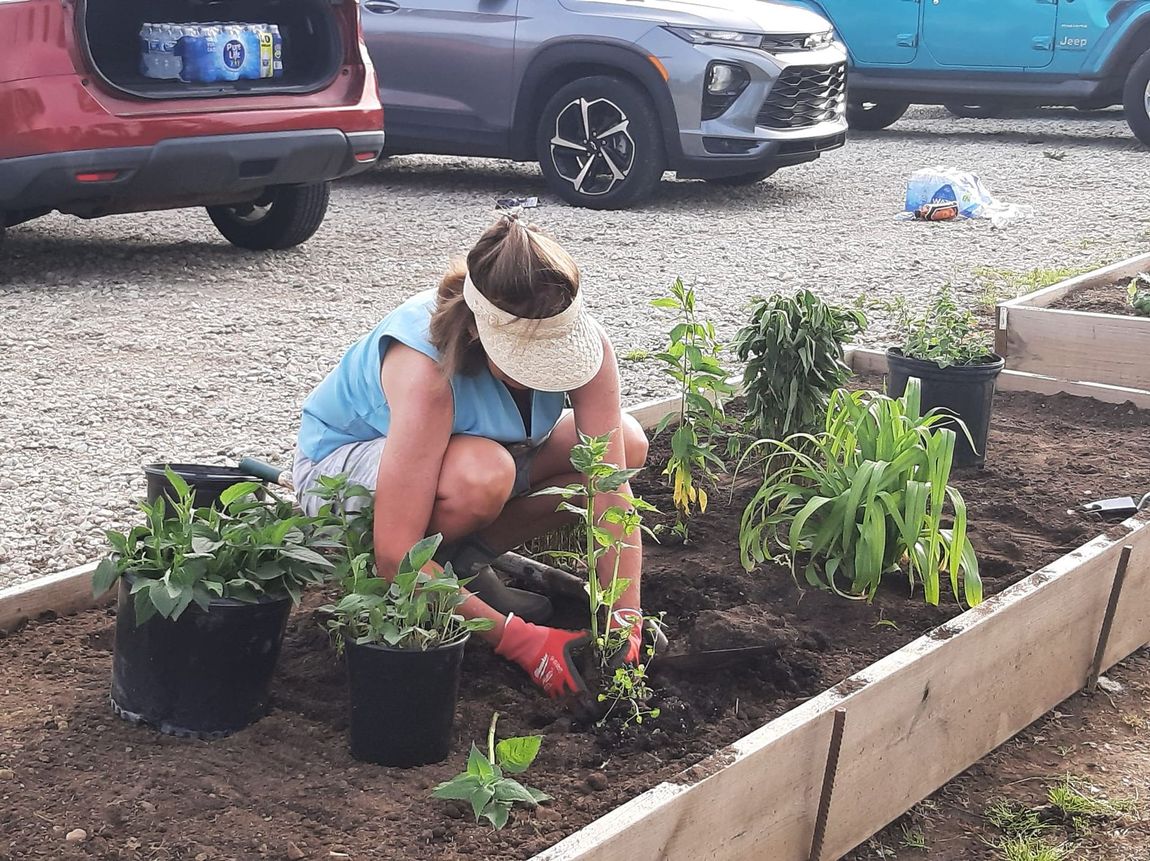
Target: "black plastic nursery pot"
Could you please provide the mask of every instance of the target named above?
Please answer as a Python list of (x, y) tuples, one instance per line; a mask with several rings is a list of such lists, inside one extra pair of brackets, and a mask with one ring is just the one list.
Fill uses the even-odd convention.
[(246, 481), (262, 481), (258, 478), (234, 467), (173, 463), (155, 463), (144, 466), (147, 482), (147, 501), (153, 503), (162, 496), (169, 500), (175, 500), (176, 494), (165, 474), (165, 469), (170, 469), (189, 484), (193, 491), (194, 506), (199, 507), (209, 507), (217, 505), (221, 494), (230, 487)]
[(289, 597), (246, 603), (230, 599), (213, 599), (207, 612), (192, 603), (175, 622), (157, 615), (138, 626), (128, 577), (120, 578), (111, 697), (112, 709), (124, 720), (151, 725), (166, 734), (204, 738), (219, 738), (246, 727), (268, 713), (269, 689), (292, 604)]
[(466, 643), (466, 639), (455, 644), (431, 650), (398, 649), (377, 645), (359, 645), (345, 639), (351, 710), (350, 743), (352, 756), (357, 760), (391, 767), (414, 767), (443, 761), (450, 754), (462, 662)]
[(941, 407), (957, 415), (966, 425), (974, 444), (973, 448), (965, 433), (952, 421), (942, 424), (951, 426), (957, 436), (953, 463), (955, 467), (981, 466), (985, 463), (987, 442), (991, 420), (996, 380), (1004, 367), (1005, 359), (992, 353), (983, 363), (940, 368), (936, 363), (907, 357), (897, 348), (887, 349), (888, 371), (887, 393), (892, 397), (899, 397), (904, 393), (909, 377), (918, 377), (921, 381), (921, 404), (923, 411)]

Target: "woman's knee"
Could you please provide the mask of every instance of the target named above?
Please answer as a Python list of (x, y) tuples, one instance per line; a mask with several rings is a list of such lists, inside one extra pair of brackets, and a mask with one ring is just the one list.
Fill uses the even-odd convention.
[(471, 437), (459, 437), (452, 440), (445, 456), (439, 484), (438, 504), (455, 516), (473, 519), (478, 524), (488, 523), (499, 515), (511, 494), (515, 478), (515, 462), (504, 446), (489, 440)]
[(626, 467), (630, 469), (637, 469), (642, 467), (646, 464), (649, 448), (649, 441), (645, 431), (642, 426), (632, 415), (625, 413), (623, 417), (623, 432), (626, 457)]

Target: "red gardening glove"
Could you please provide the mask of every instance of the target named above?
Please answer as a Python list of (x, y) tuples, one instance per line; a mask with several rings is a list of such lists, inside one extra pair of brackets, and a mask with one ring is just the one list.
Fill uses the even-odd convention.
[(587, 632), (572, 632), (529, 623), (510, 613), (496, 653), (522, 667), (539, 687), (553, 698), (568, 694), (582, 694), (587, 692), (586, 685), (575, 666), (571, 654), (572, 650), (587, 644), (590, 638)]
[(643, 644), (645, 630), (651, 631), (651, 645), (654, 653), (661, 653), (669, 646), (658, 622), (653, 621), (648, 625), (641, 610), (625, 608), (613, 611), (609, 618), (609, 629), (629, 628), (628, 637), (625, 645), (612, 656), (610, 663), (614, 668), (629, 665), (634, 666), (644, 663)]

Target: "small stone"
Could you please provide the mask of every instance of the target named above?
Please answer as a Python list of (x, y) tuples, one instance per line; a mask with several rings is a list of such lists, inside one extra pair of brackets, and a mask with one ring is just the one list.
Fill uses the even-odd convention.
[(9, 768), (0, 768), (0, 780), (10, 780), (15, 778), (15, 774), (13, 770)]
[(201, 852), (194, 856), (194, 861), (208, 861), (210, 856), (205, 852)]
[(140, 804), (141, 809), (146, 813), (151, 814), (155, 814), (157, 810), (156, 806), (152, 803), (148, 801), (141, 801)]
[(450, 801), (445, 808), (445, 814), (448, 818), (455, 819), (461, 819), (465, 814), (464, 808), (460, 805)]
[(88, 836), (87, 832), (83, 829), (78, 828), (70, 831), (65, 835), (65, 840), (70, 843), (81, 843), (87, 840)]
[(304, 852), (293, 842), (289, 841), (286, 848), (285, 856), (288, 861), (300, 861), (306, 857)]
[(597, 771), (592, 773), (587, 777), (586, 782), (587, 786), (592, 790), (597, 792), (607, 790), (609, 782), (605, 774)]
[(1100, 676), (1098, 680), (1098, 687), (1107, 694), (1116, 695), (1123, 693), (1125, 689), (1121, 683), (1110, 679), (1104, 676)]

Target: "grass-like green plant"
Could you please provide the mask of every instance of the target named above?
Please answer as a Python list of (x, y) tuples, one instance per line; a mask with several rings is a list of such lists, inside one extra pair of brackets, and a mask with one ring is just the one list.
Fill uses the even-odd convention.
[(1050, 787), (1047, 796), (1050, 804), (1058, 813), (1061, 819), (1075, 831), (1081, 833), (1089, 832), (1092, 824), (1118, 819), (1131, 812), (1135, 807), (1126, 799), (1110, 800), (1094, 797), (1083, 790), (1081, 782), (1067, 774), (1061, 782)]
[(1065, 844), (1055, 845), (1046, 842), (1041, 838), (1030, 836), (1016, 836), (1004, 839), (995, 846), (1002, 861), (1063, 861), (1070, 858), (1070, 849)]
[(862, 310), (842, 308), (826, 303), (807, 289), (788, 297), (777, 295), (753, 302), (749, 322), (737, 334), (734, 345), (738, 358), (745, 363), (744, 384), (747, 411), (746, 420), (754, 439), (781, 439), (795, 433), (816, 431), (822, 423), (830, 393), (845, 384), (852, 371), (843, 361), (845, 346), (866, 327), (866, 318)]
[(1150, 275), (1142, 274), (1132, 280), (1128, 287), (1128, 297), (1130, 305), (1137, 316), (1150, 317)]
[(436, 534), (420, 541), (406, 553), (392, 581), (377, 576), (373, 565), (365, 565), (362, 556), (356, 558), (351, 577), (344, 584), (346, 594), (335, 604), (320, 609), (329, 616), (327, 626), (338, 650), (349, 640), (359, 645), (381, 645), (397, 649), (428, 650), (457, 644), (473, 632), (490, 629), (494, 623), (485, 619), (467, 620), (457, 611), (467, 597), (460, 589), (466, 582), (456, 577), (449, 563), (441, 573), (425, 571), (442, 539), (442, 535)]
[[(912, 377), (902, 398), (893, 399), (879, 393), (838, 390), (831, 396), (821, 434), (795, 434), (783, 441), (766, 440), (756, 444), (767, 448), (764, 482), (743, 513), (739, 537), (742, 562), (749, 571), (773, 556), (775, 546), (786, 552), (794, 575), (801, 563), (807, 583), (848, 597), (872, 599), (885, 575), (905, 569), (912, 588), (920, 583), (927, 603), (939, 604), (941, 574), (948, 571), (953, 595), (973, 607), (983, 599), (976, 556), (967, 536), (967, 508), (959, 491), (949, 485), (956, 436), (953, 430), (937, 426), (947, 418), (938, 412), (920, 413), (920, 380)], [(944, 528), (948, 501), (952, 509), (952, 527)]]
[(220, 495), (220, 507), (194, 507), (194, 492), (184, 479), (169, 469), (165, 474), (175, 493), (174, 502), (161, 496), (153, 503), (140, 503), (146, 522), (125, 532), (109, 531), (105, 534), (113, 552), (99, 563), (93, 577), (93, 593), (98, 596), (110, 590), (122, 576), (130, 578), (137, 625), (157, 616), (177, 620), (193, 603), (206, 612), (213, 598), (227, 598), (247, 602), (288, 596), (297, 604), (305, 588), (323, 583), (334, 566), (317, 550), (331, 546), (324, 517), (310, 518), (297, 513), (290, 502), (265, 489), (263, 499), (256, 495), (264, 486), (257, 482), (243, 482), (230, 487)]
[(989, 308), (1001, 301), (1024, 295), (1085, 273), (1090, 268), (1044, 267), (1020, 272), (1009, 269), (983, 266), (975, 268), (973, 274), (983, 288), (981, 303)]
[(498, 711), (493, 715), (488, 734), (486, 755), (473, 744), (470, 751), (466, 770), (452, 779), (435, 787), (431, 795), (436, 799), (465, 801), (470, 804), (477, 823), (484, 817), (499, 831), (507, 824), (512, 807), (517, 804), (533, 807), (551, 798), (545, 793), (527, 786), (504, 774), (520, 774), (526, 771), (537, 757), (543, 739), (539, 735), (504, 739), (496, 743), (496, 727), (499, 716)]
[[(628, 710), (629, 720), (659, 715), (646, 704), (653, 693), (646, 681), (644, 664), (617, 666), (617, 657), (627, 644), (629, 631), (622, 627), (611, 628), (607, 621), (616, 603), (630, 585), (629, 579), (618, 576), (621, 554), (629, 544), (629, 538), (642, 530), (642, 511), (651, 511), (655, 508), (638, 497), (622, 492), (622, 488), (640, 469), (620, 469), (604, 460), (609, 447), (610, 434), (594, 437), (579, 433), (579, 442), (572, 448), (571, 460), (573, 467), (584, 476), (584, 483), (540, 490), (537, 494), (562, 496), (558, 509), (575, 515), (582, 532), (582, 543), (579, 552), (552, 552), (554, 557), (573, 563), (587, 572), (587, 589), (592, 653), (603, 686), (596, 697), (600, 703), (608, 703), (610, 709), (622, 706)], [(615, 555), (610, 579), (604, 584), (598, 576), (598, 562), (609, 554)], [(601, 506), (598, 501), (605, 495), (613, 495), (620, 501), (616, 505)]]
[(712, 321), (698, 318), (694, 289), (685, 287), (681, 279), (675, 279), (670, 295), (652, 300), (653, 307), (677, 311), (679, 320), (670, 330), (667, 348), (655, 356), (663, 365), (664, 372), (676, 383), (681, 400), (679, 412), (668, 415), (656, 428), (656, 436), (671, 423), (677, 422), (671, 438), (671, 453), (663, 473), (671, 485), (676, 514), (675, 533), (687, 538), (687, 521), (696, 505), (702, 513), (708, 505), (707, 486), (714, 486), (714, 468), (722, 469), (725, 465), (715, 452), (715, 442), (726, 420), (723, 403), (735, 391), (719, 358), (722, 350)]
[(944, 286), (939, 291), (934, 301), (919, 315), (912, 314), (907, 303), (901, 299), (891, 303), (903, 340), (901, 351), (906, 357), (935, 363), (941, 368), (970, 365), (987, 361), (993, 356), (992, 335), (979, 322), (969, 310), (959, 308), (949, 287)]

